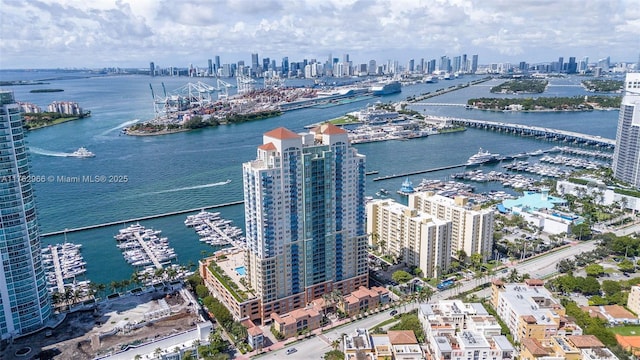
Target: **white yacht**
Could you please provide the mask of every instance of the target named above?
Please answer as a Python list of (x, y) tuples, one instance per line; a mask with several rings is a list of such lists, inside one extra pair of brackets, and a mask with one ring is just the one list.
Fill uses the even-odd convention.
[(84, 147), (80, 147), (79, 149), (73, 152), (70, 156), (73, 157), (84, 158), (93, 157), (96, 155), (85, 148)]
[(471, 156), (468, 160), (466, 164), (468, 166), (479, 165), (485, 163), (498, 161), (499, 154), (493, 154), (487, 151), (480, 148), (478, 153), (475, 154)]

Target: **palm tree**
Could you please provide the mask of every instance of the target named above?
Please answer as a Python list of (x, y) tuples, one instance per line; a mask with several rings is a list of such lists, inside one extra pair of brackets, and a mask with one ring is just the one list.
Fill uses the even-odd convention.
[(98, 284), (97, 284), (96, 288), (99, 294), (102, 293), (104, 295), (105, 290), (106, 292), (107, 286), (105, 284), (101, 283), (100, 283)]
[(378, 246), (379, 244), (380, 252), (383, 254), (381, 255), (385, 255), (387, 254), (387, 250), (386, 246), (387, 244), (385, 240), (381, 240), (379, 241), (378, 242)]
[(154, 355), (156, 358), (160, 357), (160, 356), (162, 353), (162, 349), (160, 348), (156, 348), (154, 351)]
[(154, 274), (154, 278), (158, 278), (161, 282), (163, 280), (163, 276), (165, 273), (165, 269), (163, 268), (159, 268), (155, 270)]
[(114, 294), (120, 286), (120, 282), (114, 280), (110, 282), (109, 287)]
[(338, 348), (341, 344), (341, 340), (340, 339), (336, 339), (332, 341), (331, 346), (334, 349), (332, 350), (337, 350)]

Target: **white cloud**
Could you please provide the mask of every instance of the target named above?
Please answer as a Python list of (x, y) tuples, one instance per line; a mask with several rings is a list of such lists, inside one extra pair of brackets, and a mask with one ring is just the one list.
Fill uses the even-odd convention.
[[(462, 0), (226, 0), (180, 0), (113, 0), (109, 1), (63, 0), (4, 0), (0, 12), (0, 68), (62, 66), (145, 66), (148, 61), (183, 66), (188, 63), (204, 64), (208, 58), (219, 55), (226, 61), (248, 60), (252, 51), (271, 58), (289, 57), (292, 62), (307, 57), (323, 59), (329, 54), (350, 53), (355, 62), (366, 62), (371, 56), (381, 61), (390, 54), (403, 63), (410, 58), (438, 58), (443, 55), (479, 54), (481, 62), (502, 61), (551, 61), (559, 56), (589, 56), (594, 59), (611, 55), (614, 60), (635, 60), (640, 50), (640, 10), (635, 0), (492, 0), (484, 1)], [(90, 64), (85, 57), (72, 56), (79, 53), (90, 54)]]

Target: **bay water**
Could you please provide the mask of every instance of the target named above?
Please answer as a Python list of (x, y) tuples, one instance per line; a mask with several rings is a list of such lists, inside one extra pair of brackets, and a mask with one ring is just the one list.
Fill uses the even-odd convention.
[[(122, 134), (122, 128), (139, 121), (151, 119), (154, 113), (150, 84), (158, 95), (164, 85), (168, 92), (190, 82), (201, 81), (215, 85), (215, 79), (176, 77), (153, 77), (134, 75), (104, 76), (78, 72), (46, 71), (0, 71), (0, 80), (44, 80), (47, 84), (4, 87), (15, 92), (16, 101), (32, 102), (44, 108), (53, 101), (75, 101), (92, 114), (87, 118), (29, 132), (27, 139), (31, 154), (31, 174), (51, 181), (37, 182), (35, 188), (40, 227), (43, 233), (114, 221), (120, 225), (43, 237), (43, 246), (68, 241), (83, 245), (82, 253), (87, 263), (87, 278), (100, 284), (128, 278), (135, 269), (125, 262), (113, 236), (126, 224), (127, 219), (242, 200), (242, 163), (254, 159), (263, 133), (281, 126), (300, 133), (308, 125), (341, 116), (378, 101), (389, 102), (471, 81), (480, 76), (467, 76), (437, 83), (403, 86), (402, 93), (329, 107), (295, 110), (270, 119), (160, 136), (133, 137)], [(374, 177), (463, 163), (481, 147), (493, 153), (512, 154), (563, 145), (530, 138), (475, 129), (461, 132), (437, 135), (406, 141), (391, 141), (355, 145), (359, 152), (367, 155), (367, 170), (378, 170), (379, 174), (367, 177), (367, 194), (373, 196), (382, 187), (395, 194), (404, 178), (373, 182)], [(516, 112), (488, 112), (452, 106), (416, 106), (412, 108), (428, 115), (445, 116), (509, 122), (574, 131), (615, 139), (618, 111), (520, 113)], [(199, 241), (196, 232), (184, 226), (186, 214), (141, 221), (142, 225), (162, 231), (176, 251), (179, 264), (197, 263), (204, 253), (210, 253), (215, 249)], [(504, 80), (493, 80), (429, 99), (425, 102), (444, 103), (465, 103), (471, 97), (494, 97), (488, 90)], [(579, 78), (551, 79), (547, 92), (538, 96), (577, 96), (592, 95), (579, 86)], [(238, 227), (244, 228), (243, 204), (216, 209)], [(415, 185), (422, 179), (446, 179), (460, 168), (412, 176)], [(96, 157), (83, 159), (64, 156), (82, 146), (95, 153)], [(106, 176), (107, 182), (73, 182), (77, 178)], [(30, 89), (59, 88), (65, 92), (45, 93), (30, 93)], [(497, 185), (478, 185), (478, 192), (501, 187)]]

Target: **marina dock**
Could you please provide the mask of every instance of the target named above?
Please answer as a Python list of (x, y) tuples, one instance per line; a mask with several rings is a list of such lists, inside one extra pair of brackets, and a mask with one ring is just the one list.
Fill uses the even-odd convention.
[(62, 273), (60, 262), (60, 258), (58, 255), (58, 247), (57, 246), (51, 248), (51, 253), (53, 261), (55, 278), (57, 288), (59, 293), (65, 293), (64, 284), (64, 279)]
[(232, 224), (231, 220), (226, 220), (220, 217), (220, 213), (213, 213), (202, 211), (197, 214), (188, 216), (184, 223), (188, 227), (192, 227), (200, 237), (200, 242), (205, 242), (213, 246), (217, 246), (230, 244), (235, 247), (243, 248), (245, 239), (242, 235), (242, 230)]
[(114, 236), (118, 243), (117, 247), (122, 250), (125, 260), (131, 265), (135, 267), (149, 267), (159, 269), (164, 269), (163, 264), (169, 264), (176, 256), (174, 249), (169, 246), (168, 238), (160, 238), (161, 231), (145, 228), (137, 223), (118, 231), (120, 232)]
[(137, 231), (134, 235), (136, 239), (145, 252), (152, 262), (154, 266), (158, 269), (164, 268), (160, 262), (153, 252), (149, 247), (141, 236)]
[(456, 165), (451, 165), (435, 168), (410, 172), (403, 173), (384, 176), (378, 177), (373, 179), (373, 181), (379, 181), (397, 178), (432, 172), (451, 169), (462, 167), (466, 166), (466, 164), (460, 164)]
[(191, 209), (176, 211), (153, 215), (141, 217), (98, 224), (62, 230), (41, 234), (41, 237), (53, 236), (62, 234), (87, 230), (117, 225), (121, 225), (141, 221), (188, 213), (203, 210), (219, 208), (243, 204), (244, 200), (237, 201), (202, 207)]
[(88, 288), (89, 281), (77, 281), (77, 277), (86, 273), (85, 263), (80, 253), (80, 245), (64, 242), (66, 243), (47, 246), (41, 250), (42, 256), (42, 260), (47, 276), (47, 286), (50, 293), (56, 293), (64, 294), (68, 289), (86, 291)]

